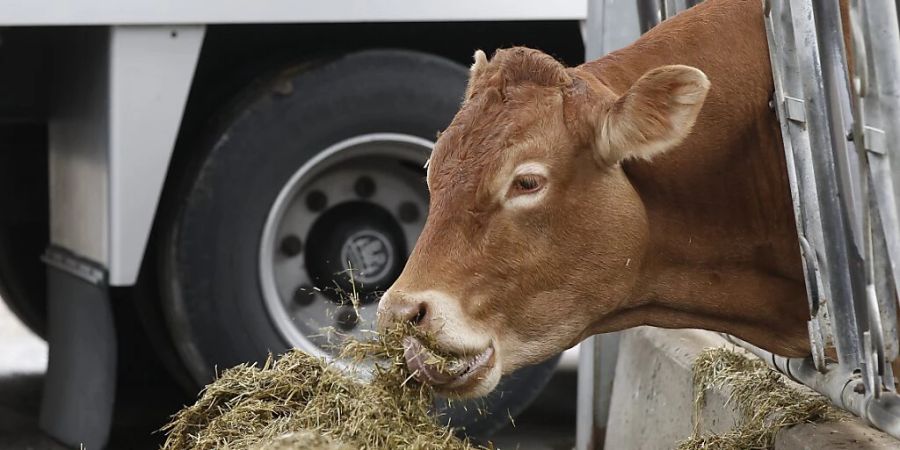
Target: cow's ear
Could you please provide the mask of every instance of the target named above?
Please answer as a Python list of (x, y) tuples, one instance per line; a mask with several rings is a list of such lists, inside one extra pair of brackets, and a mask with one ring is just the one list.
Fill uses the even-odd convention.
[(597, 158), (607, 164), (614, 164), (623, 160), (636, 158), (649, 159), (678, 145), (691, 131), (708, 92), (710, 84), (705, 74), (696, 68), (680, 65), (658, 67), (646, 73), (615, 101), (607, 111), (597, 131)]
[(470, 69), (470, 75), (468, 84), (465, 95), (465, 100), (470, 99), (473, 93), (473, 89), (476, 79), (483, 75), (488, 65), (488, 60), (486, 55), (483, 50), (477, 49), (473, 56), (474, 61)]

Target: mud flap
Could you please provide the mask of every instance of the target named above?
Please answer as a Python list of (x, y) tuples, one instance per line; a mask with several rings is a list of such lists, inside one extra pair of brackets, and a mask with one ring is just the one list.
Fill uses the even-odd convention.
[(42, 430), (55, 439), (74, 448), (81, 446), (93, 450), (105, 447), (110, 433), (116, 386), (116, 337), (105, 270), (93, 263), (79, 258), (64, 250), (52, 248), (43, 256), (47, 266), (47, 338), (49, 345), (49, 360), (43, 393), (39, 422)]

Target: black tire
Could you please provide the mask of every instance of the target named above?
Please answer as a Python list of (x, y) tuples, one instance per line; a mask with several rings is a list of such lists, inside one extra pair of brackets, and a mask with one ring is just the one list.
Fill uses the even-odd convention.
[[(269, 352), (280, 354), (289, 347), (270, 319), (260, 287), (259, 248), (262, 231), (273, 200), (297, 169), (320, 151), (349, 137), (370, 133), (387, 132), (402, 133), (433, 140), (436, 132), (448, 124), (458, 108), (468, 75), (464, 67), (440, 57), (407, 51), (382, 50), (358, 52), (311, 67), (292, 68), (253, 85), (230, 105), (214, 127), (205, 133), (202, 148), (193, 149), (203, 156), (169, 197), (171, 219), (164, 223), (160, 243), (160, 278), (167, 321), (182, 360), (197, 383), (209, 382), (216, 368), (225, 368), (242, 362), (263, 360)], [(517, 398), (523, 406), (531, 401), (549, 377), (551, 370), (540, 370), (507, 397)], [(507, 423), (507, 409), (514, 413), (521, 406), (511, 405), (478, 421), (480, 430), (489, 431), (497, 427), (483, 422), (488, 419)], [(463, 417), (457, 425), (468, 425)]]
[(47, 149), (46, 126), (42, 124), (26, 124), (6, 123), (0, 125), (0, 170), (0, 204), (3, 212), (0, 216), (0, 295), (17, 317), (37, 335), (44, 337), (47, 308), (46, 303), (46, 270), (40, 258), (47, 246), (49, 234), (47, 163)]
[(39, 256), (47, 244), (46, 230), (20, 227), (0, 227), (0, 296), (10, 309), (29, 329), (40, 337), (44, 337), (46, 322), (45, 270)]

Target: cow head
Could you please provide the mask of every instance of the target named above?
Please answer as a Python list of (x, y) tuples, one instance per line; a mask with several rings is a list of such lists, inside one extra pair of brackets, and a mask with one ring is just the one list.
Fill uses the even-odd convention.
[[(619, 164), (630, 158), (650, 158), (679, 144), (690, 131), (710, 86), (703, 72), (687, 66), (665, 66), (647, 72), (625, 92), (616, 93), (579, 68), (567, 69), (545, 53), (525, 48), (500, 49), (490, 61), (478, 50), (462, 108), (438, 139), (428, 166), (427, 181), (430, 192), (430, 209), (426, 225), (400, 277), (384, 295), (379, 308), (379, 328), (384, 329), (402, 321), (412, 323), (435, 338), (433, 349), (414, 338), (407, 339), (407, 362), (420, 380), (430, 383), (444, 394), (467, 397), (484, 395), (494, 388), (502, 374), (546, 359), (590, 335), (615, 328), (615, 315), (629, 306), (630, 294), (638, 280), (648, 233), (644, 206)], [(430, 351), (455, 354), (465, 359), (451, 369), (430, 367), (421, 355)]]

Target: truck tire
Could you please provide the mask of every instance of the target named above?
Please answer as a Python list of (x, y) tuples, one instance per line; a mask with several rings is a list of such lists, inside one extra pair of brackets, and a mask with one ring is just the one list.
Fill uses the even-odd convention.
[[(328, 357), (340, 340), (339, 333), (360, 336), (372, 326), (379, 292), (384, 290), (399, 274), (423, 224), (428, 205), (423, 166), (437, 132), (448, 124), (458, 109), (468, 75), (464, 67), (437, 56), (403, 50), (369, 50), (320, 63), (291, 68), (255, 83), (236, 98), (200, 139), (199, 158), (169, 197), (172, 218), (163, 227), (159, 250), (160, 278), (166, 321), (183, 362), (197, 384), (210, 382), (216, 370), (251, 361), (263, 361), (270, 352), (277, 354), (293, 347)], [(450, 410), (456, 426), (472, 425), (484, 433), (496, 429), (535, 397), (551, 375), (556, 359), (539, 368), (531, 368), (510, 379), (502, 408), (484, 419)], [(345, 301), (346, 292), (358, 291), (361, 303), (359, 316)], [(341, 274), (347, 260), (354, 262), (352, 278)]]
[(46, 246), (46, 225), (41, 230), (41, 223), (26, 227), (0, 226), (0, 297), (23, 324), (40, 337), (44, 337), (46, 321), (45, 273), (45, 269), (40, 259), (40, 254)]
[(44, 337), (46, 313), (46, 269), (40, 257), (48, 245), (49, 232), (47, 168), (48, 164), (46, 126), (42, 124), (28, 123), (0, 123), (0, 172), (0, 263), (0, 295), (17, 317), (37, 335)]

